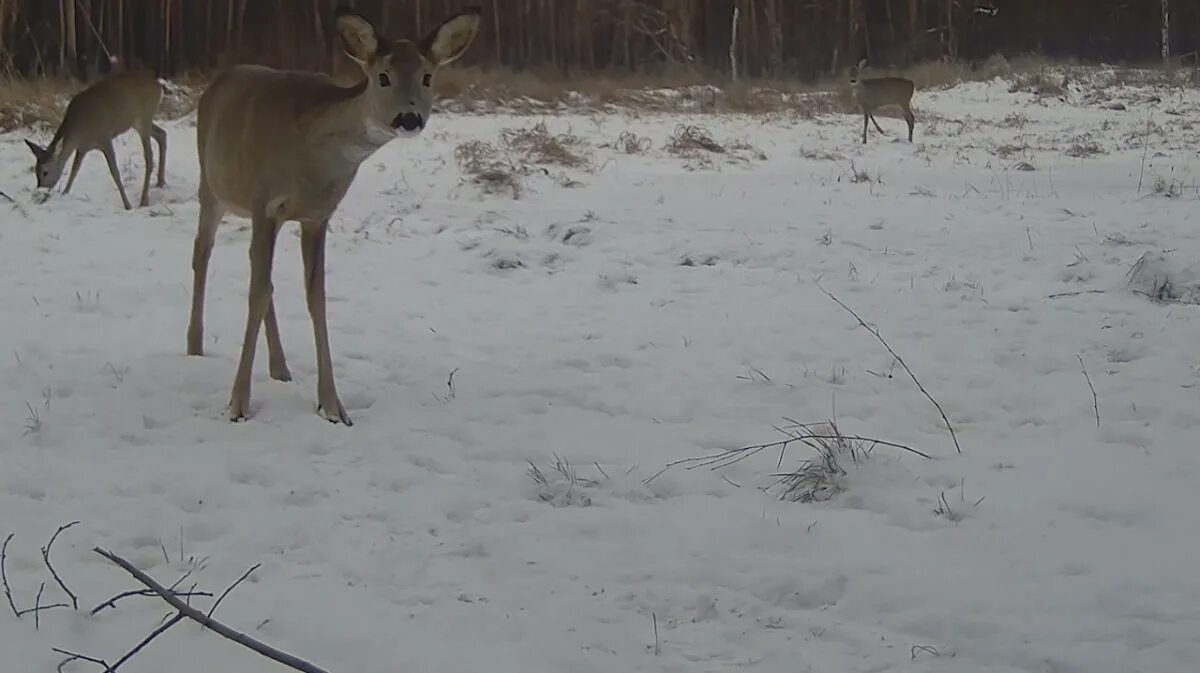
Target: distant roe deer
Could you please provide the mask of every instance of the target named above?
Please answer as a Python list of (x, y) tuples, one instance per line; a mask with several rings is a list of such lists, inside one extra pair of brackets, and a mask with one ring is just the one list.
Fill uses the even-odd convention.
[(198, 227), (193, 250), (194, 289), (187, 339), (188, 354), (203, 354), (203, 312), (207, 269), (218, 225), (226, 212), (251, 219), (250, 274), (246, 328), (229, 404), (231, 420), (244, 420), (249, 414), (251, 377), (259, 328), (265, 324), (271, 378), (287, 381), (291, 378), (280, 341), (273, 302), (272, 265), (278, 231), (285, 221), (299, 221), (307, 304), (313, 326), (316, 350), (318, 413), (333, 423), (352, 424), (334, 384), (326, 320), (325, 241), (329, 220), (351, 186), (361, 163), (393, 138), (418, 136), (428, 122), (433, 100), (432, 79), (437, 68), (462, 56), (480, 28), (480, 9), (473, 8), (452, 16), (418, 42), (386, 39), (363, 17), (343, 7), (335, 13), (337, 27), (348, 55), (361, 66), (366, 79), (344, 88), (323, 74), (241, 65), (222, 73), (201, 96), (198, 109), (197, 136), (200, 166)]
[(132, 128), (140, 135), (145, 163), (145, 171), (140, 207), (148, 206), (148, 192), (154, 164), (150, 141), (152, 137), (159, 146), (158, 187), (164, 186), (166, 132), (153, 122), (163, 94), (162, 87), (152, 73), (143, 71), (126, 71), (104, 78), (80, 92), (69, 103), (62, 121), (48, 147), (43, 148), (26, 139), (26, 143), (36, 158), (35, 171), (38, 188), (54, 188), (60, 179), (67, 159), (74, 153), (74, 160), (64, 193), (70, 192), (83, 159), (91, 150), (100, 150), (105, 156), (109, 169), (126, 209), (133, 209), (123, 187), (112, 144), (112, 139)]
[(874, 118), (873, 112), (881, 107), (894, 106), (901, 108), (908, 126), (908, 140), (912, 143), (915, 120), (911, 107), (911, 99), (915, 89), (913, 81), (900, 77), (885, 77), (861, 79), (860, 74), (867, 61), (864, 59), (851, 68), (849, 81), (854, 98), (864, 115), (862, 141), (865, 145), (869, 120), (881, 134), (885, 133)]

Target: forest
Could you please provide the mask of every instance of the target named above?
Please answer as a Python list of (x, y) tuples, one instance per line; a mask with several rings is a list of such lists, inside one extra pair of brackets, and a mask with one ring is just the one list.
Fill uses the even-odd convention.
[(456, 9), (478, 4), (485, 13), (485, 27), (468, 59), (471, 64), (564, 76), (601, 71), (612, 74), (680, 69), (714, 75), (811, 80), (839, 72), (862, 57), (880, 67), (900, 67), (931, 60), (978, 62), (994, 54), (1139, 64), (1160, 61), (1195, 64), (1200, 46), (1200, 2), (1177, 0), (0, 0), (0, 71), (10, 76), (64, 75), (84, 78), (107, 68), (110, 57), (153, 68), (161, 77), (203, 73), (232, 62), (256, 62), (276, 66), (330, 69), (338, 46), (331, 31), (333, 10), (340, 4), (352, 5), (392, 36), (414, 37)]

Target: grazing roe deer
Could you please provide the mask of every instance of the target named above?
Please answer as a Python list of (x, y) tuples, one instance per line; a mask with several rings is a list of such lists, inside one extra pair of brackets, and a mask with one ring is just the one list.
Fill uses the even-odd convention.
[(122, 183), (112, 144), (113, 139), (132, 128), (138, 132), (142, 143), (145, 166), (142, 194), (139, 207), (148, 206), (148, 192), (154, 164), (150, 141), (152, 137), (159, 147), (157, 187), (162, 187), (164, 183), (166, 131), (152, 122), (163, 96), (163, 89), (152, 73), (144, 71), (126, 71), (104, 78), (80, 92), (69, 103), (62, 121), (48, 147), (43, 148), (26, 139), (26, 143), (36, 158), (35, 170), (38, 188), (52, 189), (60, 179), (67, 159), (74, 153), (74, 159), (64, 193), (70, 192), (84, 157), (92, 150), (100, 150), (104, 155), (126, 210), (132, 209)]
[(865, 58), (851, 68), (849, 81), (854, 99), (864, 115), (862, 141), (865, 145), (869, 120), (881, 134), (885, 133), (874, 118), (873, 112), (881, 107), (894, 106), (901, 108), (908, 126), (908, 140), (912, 143), (915, 120), (911, 107), (911, 99), (915, 89), (913, 81), (900, 77), (860, 78), (860, 72), (867, 62)]
[(354, 180), (360, 164), (393, 138), (418, 136), (427, 124), (432, 106), (432, 77), (437, 68), (462, 56), (474, 38), (480, 24), (480, 10), (473, 7), (446, 20), (418, 42), (389, 39), (377, 33), (370, 21), (343, 7), (335, 12), (337, 27), (348, 55), (361, 66), (366, 79), (344, 88), (324, 74), (241, 65), (222, 73), (202, 95), (198, 107), (197, 135), (200, 165), (198, 226), (193, 253), (194, 288), (187, 338), (187, 354), (203, 355), (203, 313), (207, 269), (218, 225), (226, 212), (252, 219), (247, 323), (229, 405), (230, 420), (244, 420), (248, 415), (253, 364), (259, 327), (265, 324), (271, 378), (286, 381), (291, 379), (280, 340), (273, 301), (272, 268), (278, 230), (285, 221), (299, 221), (307, 304), (313, 327), (316, 351), (318, 413), (331, 422), (352, 425), (334, 384), (326, 319), (325, 244), (328, 222)]

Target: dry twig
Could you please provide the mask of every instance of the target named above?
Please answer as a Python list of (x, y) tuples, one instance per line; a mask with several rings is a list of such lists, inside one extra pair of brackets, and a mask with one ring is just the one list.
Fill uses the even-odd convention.
[(63, 673), (64, 669), (67, 665), (76, 661), (83, 661), (101, 666), (107, 671), (112, 669), (106, 661), (81, 654), (57, 648), (52, 648), (52, 652), (63, 655), (67, 658), (63, 660), (57, 665), (57, 673)]
[(190, 606), (152, 578), (134, 566), (128, 561), (106, 550), (97, 547), (94, 551), (126, 571), (139, 582), (153, 591), (179, 613), (178, 617), (186, 617), (212, 630), (223, 637), (239, 644), (263, 656), (302, 673), (329, 673), (323, 669), (309, 662), (271, 647), (229, 627)]
[(884, 446), (899, 449), (927, 459), (932, 459), (931, 455), (906, 445), (874, 438), (857, 435), (845, 435), (835, 428), (833, 432), (825, 433), (812, 431), (813, 425), (790, 421), (795, 428), (802, 428), (803, 432), (789, 431), (779, 427), (775, 428), (786, 435), (785, 439), (723, 451), (703, 456), (682, 459), (671, 462), (642, 482), (647, 485), (669, 470), (677, 466), (686, 465), (686, 470), (705, 468), (715, 471), (723, 469), (750, 458), (765, 451), (779, 449), (777, 468), (781, 467), (785, 452), (789, 446), (796, 443), (805, 444), (820, 451), (818, 442), (856, 442), (867, 446), (860, 451), (867, 454), (876, 446)]
[[(98, 605), (90, 611), (90, 615), (94, 616), (108, 609), (116, 608), (116, 603), (127, 598), (136, 597), (153, 597), (158, 595), (151, 590), (145, 590), (136, 590), (124, 592)], [(172, 587), (171, 591), (173, 595), (181, 598), (204, 597), (213, 597), (212, 592), (190, 590), (185, 592), (175, 591)]]
[(851, 308), (823, 287), (817, 282), (818, 289), (853, 316), (860, 325), (876, 338), (895, 359), (906, 372), (920, 391), (935, 407), (941, 416), (949, 432), (957, 451), (960, 455), (962, 451), (955, 431), (945, 411), (936, 399), (929, 393), (903, 359), (886, 341), (881, 335), (878, 329), (870, 326)]
[(53, 545), (60, 534), (65, 531), (79, 524), (79, 521), (75, 521), (59, 527), (57, 531), (53, 534), (47, 545), (41, 549), (44, 562), (56, 583), (67, 594), (71, 600), (73, 609), (78, 611), (78, 597), (70, 590), (54, 568), (50, 561), (50, 555)]
[(214, 603), (209, 610), (206, 616), (211, 619), (216, 610), (223, 601), (233, 590), (247, 579), (253, 573), (261, 567), (261, 563), (255, 565), (248, 570), (236, 581), (227, 588)]
[(7, 551), (9, 544), (16, 534), (9, 534), (0, 548), (0, 580), (3, 584), (3, 589), (8, 603), (15, 616), (19, 619), (21, 615), (16, 606), (12, 595), (11, 588), (8, 581), (6, 569)]
[(1081, 366), (1081, 370), (1090, 389), (1093, 401), (1093, 405), (1097, 427), (1099, 428), (1101, 424), (1101, 419), (1098, 407), (1098, 397), (1095, 389), (1081, 354), (1076, 356)]

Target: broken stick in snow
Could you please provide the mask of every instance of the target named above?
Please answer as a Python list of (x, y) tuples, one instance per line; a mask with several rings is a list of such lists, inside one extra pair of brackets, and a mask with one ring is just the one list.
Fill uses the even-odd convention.
[(190, 619), (212, 630), (223, 637), (239, 644), (263, 656), (302, 673), (328, 673), (327, 671), (309, 662), (271, 647), (223, 624), (189, 605), (171, 591), (134, 566), (128, 561), (106, 550), (97, 547), (94, 551), (123, 569), (141, 583), (159, 596), (179, 613), (171, 623), (183, 618)]

